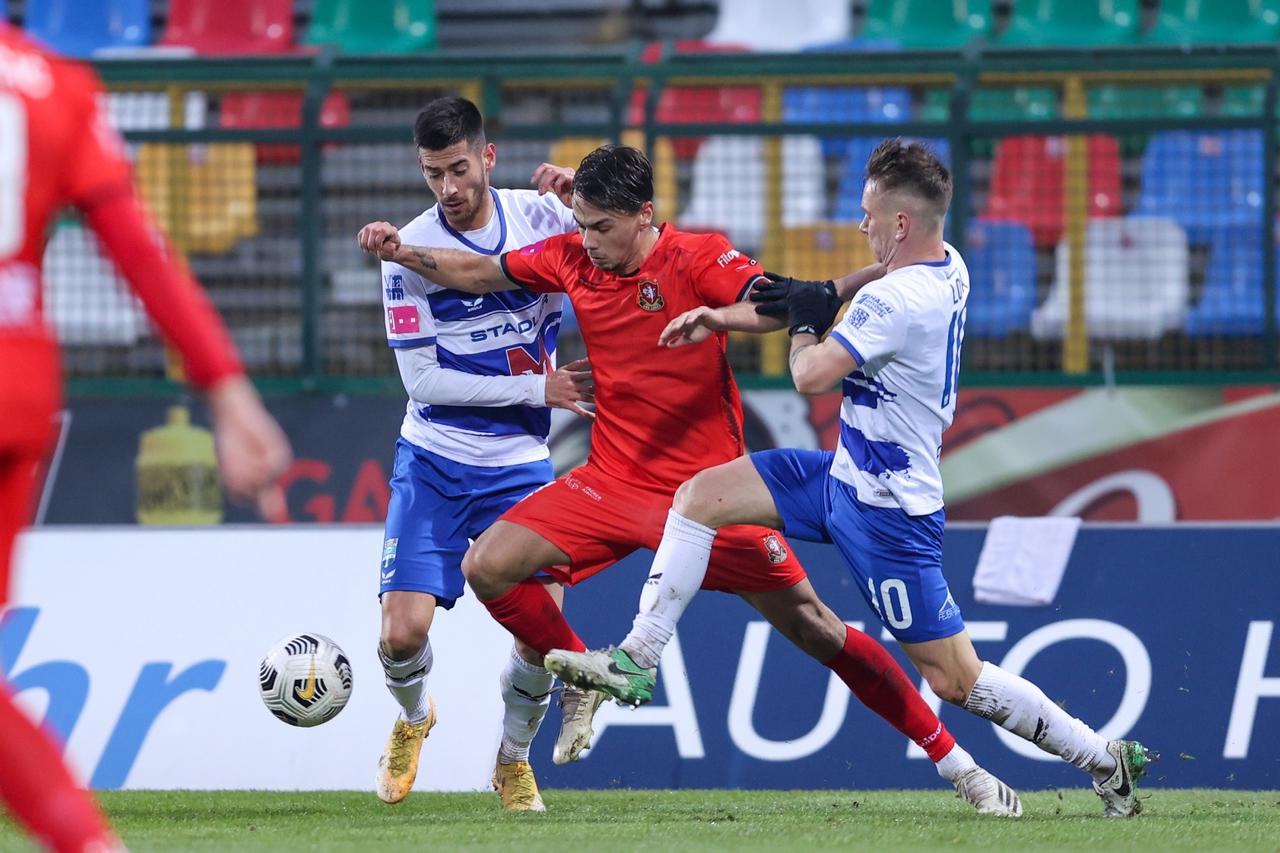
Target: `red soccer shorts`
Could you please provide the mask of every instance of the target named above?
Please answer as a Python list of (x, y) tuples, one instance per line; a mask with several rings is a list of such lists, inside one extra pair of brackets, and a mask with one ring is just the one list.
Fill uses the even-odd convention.
[[(545, 573), (568, 585), (582, 582), (638, 549), (657, 550), (675, 492), (650, 490), (607, 476), (584, 465), (524, 498), (499, 519), (531, 529), (569, 555), (571, 565), (547, 568)], [(702, 588), (730, 592), (762, 592), (788, 588), (805, 579), (806, 573), (780, 533), (763, 527), (739, 525), (720, 529), (716, 538)]]

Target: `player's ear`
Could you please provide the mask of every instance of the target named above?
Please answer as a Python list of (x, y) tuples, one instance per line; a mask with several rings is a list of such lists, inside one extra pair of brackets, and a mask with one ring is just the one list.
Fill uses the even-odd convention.
[(640, 209), (640, 224), (642, 228), (647, 228), (651, 226), (654, 218), (654, 206), (652, 201), (644, 201)]
[(490, 142), (485, 145), (482, 154), (482, 160), (487, 171), (491, 171), (496, 164), (496, 145)]

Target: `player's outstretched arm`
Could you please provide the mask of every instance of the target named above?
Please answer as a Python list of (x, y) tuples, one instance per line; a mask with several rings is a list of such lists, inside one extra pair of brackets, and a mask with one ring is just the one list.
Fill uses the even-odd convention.
[(701, 342), (716, 331), (735, 331), (763, 333), (779, 330), (786, 325), (785, 317), (770, 316), (758, 313), (753, 303), (741, 302), (718, 308), (702, 306), (683, 313), (672, 320), (660, 335), (659, 345), (672, 348)]
[(884, 263), (877, 262), (850, 273), (834, 280), (836, 292), (842, 302), (849, 302), (863, 286), (881, 278), (887, 273), (887, 268)]
[(389, 222), (381, 221), (367, 224), (359, 232), (357, 238), (361, 249), (385, 261), (394, 262), (443, 287), (476, 294), (515, 289), (519, 286), (506, 278), (496, 256), (487, 256), (460, 250), (432, 248), (403, 245), (397, 228)]

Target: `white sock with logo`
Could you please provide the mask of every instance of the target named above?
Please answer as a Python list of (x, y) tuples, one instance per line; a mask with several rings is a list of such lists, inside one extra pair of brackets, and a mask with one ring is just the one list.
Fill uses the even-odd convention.
[(426, 639), (418, 653), (407, 660), (392, 660), (379, 648), (379, 657), (383, 667), (388, 688), (402, 709), (403, 718), (409, 723), (420, 723), (426, 719), (429, 708), (427, 689), (427, 678), (433, 665), (433, 655), (429, 639)]
[(620, 645), (639, 666), (656, 668), (665, 646), (674, 634), (677, 623), (704, 580), (717, 530), (687, 519), (672, 508), (669, 512), (662, 538), (641, 595), (639, 612), (634, 620), (632, 629)]
[(961, 775), (978, 766), (970, 754), (957, 743), (952, 748), (948, 753), (935, 763), (936, 771), (945, 779), (954, 783)]
[(989, 662), (984, 662), (980, 674), (963, 705), (966, 710), (992, 722), (1089, 773), (1099, 780), (1108, 778), (1115, 771), (1115, 761), (1106, 749), (1108, 741), (1080, 720), (1070, 715), (1046, 696), (1040, 688), (1025, 679), (1007, 672)]
[(507, 663), (500, 677), (500, 688), (505, 707), (503, 722), (503, 734), (498, 759), (500, 763), (507, 764), (528, 759), (530, 745), (549, 707), (553, 675), (544, 668), (525, 661), (513, 647)]

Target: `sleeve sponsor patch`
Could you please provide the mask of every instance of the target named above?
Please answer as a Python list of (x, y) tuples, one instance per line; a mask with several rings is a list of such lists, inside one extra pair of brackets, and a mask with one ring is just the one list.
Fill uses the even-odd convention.
[(388, 328), (389, 334), (416, 334), (420, 332), (420, 315), (417, 307), (412, 305), (388, 307), (387, 312)]

